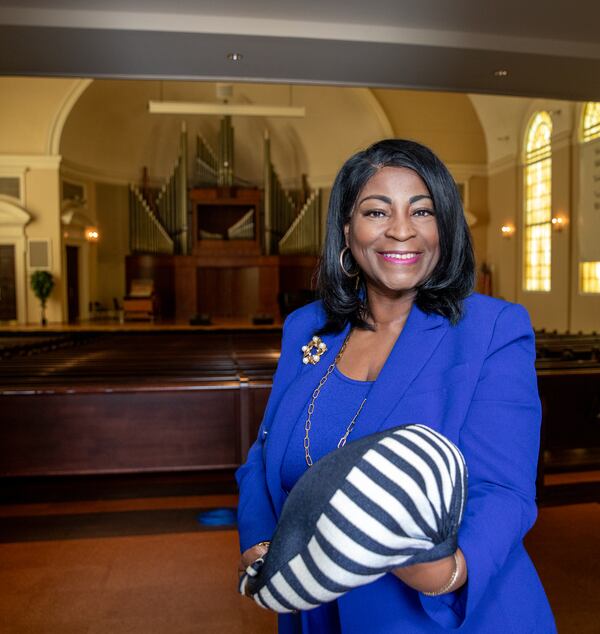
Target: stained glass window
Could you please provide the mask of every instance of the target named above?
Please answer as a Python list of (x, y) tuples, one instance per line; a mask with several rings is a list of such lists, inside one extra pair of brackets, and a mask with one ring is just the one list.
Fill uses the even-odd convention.
[(526, 141), (526, 148), (524, 182), (525, 188), (524, 240), (524, 289), (528, 291), (550, 291), (551, 287), (551, 148), (552, 122), (548, 112), (542, 111), (535, 115), (530, 125)]
[[(600, 102), (588, 102), (583, 109), (582, 118), (582, 139), (584, 143), (600, 138)], [(588, 261), (584, 262), (580, 262), (580, 274), (579, 278), (580, 290), (583, 293), (593, 293), (600, 294), (600, 262), (596, 261)], [(593, 170), (592, 180), (597, 179), (596, 170)]]
[(580, 288), (582, 293), (600, 293), (600, 262), (580, 262)]
[(582, 137), (584, 142), (586, 142), (594, 139), (600, 137), (600, 102), (588, 102), (585, 107), (583, 113)]

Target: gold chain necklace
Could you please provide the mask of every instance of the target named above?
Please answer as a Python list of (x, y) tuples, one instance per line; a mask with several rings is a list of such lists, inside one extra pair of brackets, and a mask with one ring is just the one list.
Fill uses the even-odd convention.
[[(340, 361), (348, 343), (352, 330), (343, 342), (342, 347), (313, 392), (311, 401), (308, 407), (307, 418), (305, 422), (305, 434), (303, 444), (305, 452), (305, 458), (308, 468), (314, 464), (310, 453), (310, 441), (309, 434), (312, 424), (311, 418), (314, 411), (315, 402), (327, 380), (335, 368), (336, 364)], [(367, 398), (364, 398), (360, 406), (347, 427), (345, 432), (339, 441), (337, 447), (340, 448), (345, 445), (348, 437), (354, 428), (357, 419), (366, 402)]]

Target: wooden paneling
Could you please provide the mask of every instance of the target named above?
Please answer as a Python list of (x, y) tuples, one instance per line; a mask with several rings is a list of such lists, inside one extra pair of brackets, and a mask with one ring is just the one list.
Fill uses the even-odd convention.
[(240, 463), (237, 421), (239, 417), (239, 389), (222, 389), (172, 391), (69, 394), (0, 397), (2, 420), (0, 427), (0, 472), (2, 476), (43, 475), (204, 469), (230, 467)]
[(197, 266), (196, 259), (192, 256), (174, 256), (175, 283), (174, 287), (175, 297), (175, 318), (179, 321), (187, 321), (197, 313), (197, 287), (196, 270)]
[(212, 262), (213, 266), (203, 266), (197, 268), (197, 313), (206, 313), (226, 317), (248, 317), (260, 313), (269, 313), (276, 319), (280, 316), (277, 304), (278, 282), (278, 270), (276, 266), (264, 265), (257, 258), (239, 262), (233, 266), (223, 266), (221, 262)]
[(152, 279), (154, 283), (154, 291), (158, 299), (160, 316), (165, 319), (171, 319), (175, 317), (175, 264), (173, 256), (167, 255), (151, 255), (132, 255), (126, 257), (126, 291), (129, 292), (132, 279)]

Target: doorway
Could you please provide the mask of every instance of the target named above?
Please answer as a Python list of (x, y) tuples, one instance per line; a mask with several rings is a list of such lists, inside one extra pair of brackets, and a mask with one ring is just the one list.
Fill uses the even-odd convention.
[(0, 321), (9, 321), (17, 319), (16, 277), (15, 262), (15, 249), (14, 245), (0, 245)]
[(80, 315), (79, 310), (79, 247), (76, 246), (66, 245), (67, 277), (67, 292), (68, 314), (68, 322), (71, 323), (78, 321)]

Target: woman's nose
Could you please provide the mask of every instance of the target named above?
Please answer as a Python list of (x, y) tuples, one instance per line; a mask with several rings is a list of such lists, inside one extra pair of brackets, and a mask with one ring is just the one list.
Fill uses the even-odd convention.
[(393, 214), (391, 218), (386, 231), (386, 235), (391, 238), (401, 241), (405, 241), (415, 236), (416, 235), (416, 231), (410, 215), (402, 212), (402, 213)]

